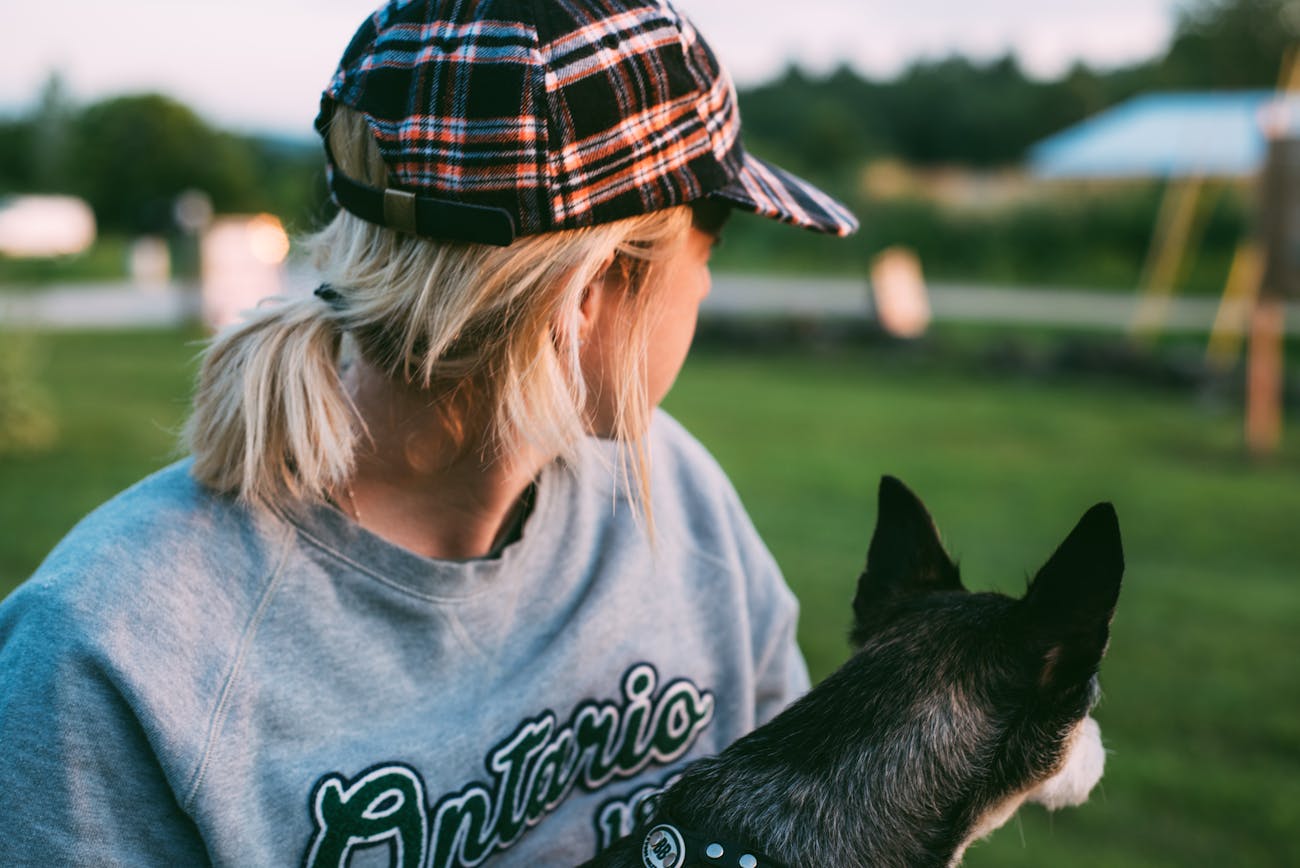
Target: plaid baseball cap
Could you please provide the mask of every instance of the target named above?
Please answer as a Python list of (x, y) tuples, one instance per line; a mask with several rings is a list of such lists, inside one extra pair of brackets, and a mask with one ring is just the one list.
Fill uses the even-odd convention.
[[(743, 150), (734, 85), (696, 29), (665, 0), (393, 0), (373, 13), (357, 31), (321, 101), (316, 127), (325, 140), (331, 191), (340, 206), (370, 222), (429, 238), (507, 245), (517, 237), (601, 224), (706, 198), (724, 201), (736, 208), (820, 232), (848, 236), (858, 223), (845, 206), (801, 179)], [(336, 105), (345, 105), (364, 116), (389, 171), (389, 189), (380, 191), (340, 172), (330, 153), (327, 130)]]

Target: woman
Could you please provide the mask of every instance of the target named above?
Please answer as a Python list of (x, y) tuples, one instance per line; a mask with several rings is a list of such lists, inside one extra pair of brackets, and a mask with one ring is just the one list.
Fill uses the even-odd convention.
[(708, 254), (731, 207), (842, 235), (855, 228), (850, 214), (822, 193), (742, 152), (731, 85), (691, 26), (664, 2), (398, 2), (380, 9), (359, 29), (323, 99), (319, 119), (339, 215), (307, 244), (325, 282), (314, 296), (261, 308), (208, 349), (187, 433), (192, 457), (144, 481), (86, 518), (0, 609), (0, 863), (242, 864), (559, 865), (579, 863), (636, 824), (644, 798), (691, 758), (719, 750), (807, 689), (807, 675), (794, 642), (795, 603), (722, 473), (703, 449), (657, 407), (681, 366), (708, 283)]

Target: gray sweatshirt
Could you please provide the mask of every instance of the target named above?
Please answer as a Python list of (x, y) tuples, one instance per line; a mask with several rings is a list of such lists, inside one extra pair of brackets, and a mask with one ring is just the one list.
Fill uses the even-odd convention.
[(797, 606), (719, 467), (699, 444), (664, 413), (657, 414), (650, 431), (657, 544), (652, 546), (622, 499), (611, 445), (591, 440), (577, 463), (546, 468), (521, 538), (493, 559), (436, 562), (389, 544), (324, 504), (253, 510), (195, 484), (184, 461), (145, 480), (83, 519), (28, 581), (0, 605), (0, 865), (392, 865), (397, 866), (574, 865), (632, 829), (650, 794), (692, 758), (717, 752), (807, 690), (807, 673), (794, 640)]

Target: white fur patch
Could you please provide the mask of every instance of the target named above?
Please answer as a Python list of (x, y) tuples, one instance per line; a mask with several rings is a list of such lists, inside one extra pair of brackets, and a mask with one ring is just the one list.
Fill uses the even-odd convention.
[(1102, 776), (1106, 754), (1101, 742), (1099, 724), (1090, 717), (1085, 717), (1074, 732), (1064, 764), (1058, 772), (1029, 794), (1028, 800), (1054, 810), (1083, 803)]
[(1051, 810), (1082, 804), (1101, 778), (1104, 765), (1104, 750), (1101, 743), (1099, 724), (1089, 716), (1082, 720), (1070, 737), (1066, 758), (1060, 770), (1033, 790), (1011, 796), (982, 816), (949, 861), (949, 868), (958, 867), (969, 844), (988, 835), (1008, 821), (1026, 801), (1041, 804)]
[(1008, 821), (1025, 801), (1025, 797), (1022, 795), (1009, 798), (983, 816), (967, 838), (968, 843), (986, 837)]

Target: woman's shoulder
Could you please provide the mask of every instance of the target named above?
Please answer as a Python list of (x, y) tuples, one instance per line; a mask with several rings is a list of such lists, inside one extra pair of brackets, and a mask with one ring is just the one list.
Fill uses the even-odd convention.
[(733, 484), (720, 464), (705, 446), (668, 413), (657, 410), (651, 427), (652, 496), (656, 528), (675, 537), (678, 542), (729, 559), (738, 557), (744, 560), (769, 557)]
[(678, 421), (664, 410), (658, 409), (653, 413), (649, 438), (652, 463), (656, 473), (656, 481), (661, 478), (675, 486), (699, 489), (700, 493), (723, 495), (728, 499), (734, 498), (734, 489), (722, 468), (708, 449)]
[(126, 623), (142, 633), (218, 614), (241, 597), (240, 588), (249, 578), (269, 573), (284, 529), (275, 518), (201, 486), (191, 476), (187, 459), (166, 467), (112, 498), (81, 520), (55, 547), (33, 575), (0, 605), (0, 635), (19, 613), (28, 621), (48, 620), (83, 638)]
[[(707, 591), (699, 601), (699, 610), (711, 609), (724, 618), (732, 616), (742, 606), (754, 631), (755, 659), (769, 660), (774, 636), (793, 646), (793, 629), (799, 605), (784, 580), (779, 566), (759, 534), (730, 479), (707, 448), (666, 412), (658, 411), (652, 424), (653, 501), (656, 533), (664, 544), (689, 555), (699, 568), (687, 571), (689, 583)], [(803, 665), (796, 660), (794, 680), (796, 694), (806, 689), (806, 672), (800, 689), (798, 675)], [(729, 577), (730, 596), (724, 591), (718, 577)], [(782, 704), (792, 694), (782, 693)]]
[(162, 469), (110, 499), (81, 520), (53, 550), (36, 574), (74, 569), (80, 572), (110, 570), (115, 574), (161, 573), (177, 578), (197, 570), (227, 571), (243, 558), (255, 556), (270, 538), (283, 531), (283, 524), (264, 510), (252, 508), (232, 496), (215, 492), (196, 482), (190, 473), (191, 461), (187, 458)]
[(237, 669), (241, 644), (278, 563), (274, 553), (287, 534), (268, 525), (272, 519), (201, 487), (190, 478), (188, 461), (157, 472), (99, 507), (72, 529), (28, 580), (0, 603), (0, 693), (16, 696), (9, 733), (19, 732), (47, 762), (62, 763), (62, 750), (92, 741), (95, 733), (111, 742), (103, 751), (136, 764), (122, 770), (125, 780), (143, 771), (134, 752), (145, 731), (155, 760), (178, 781), (189, 781), (199, 766), (224, 687)]

